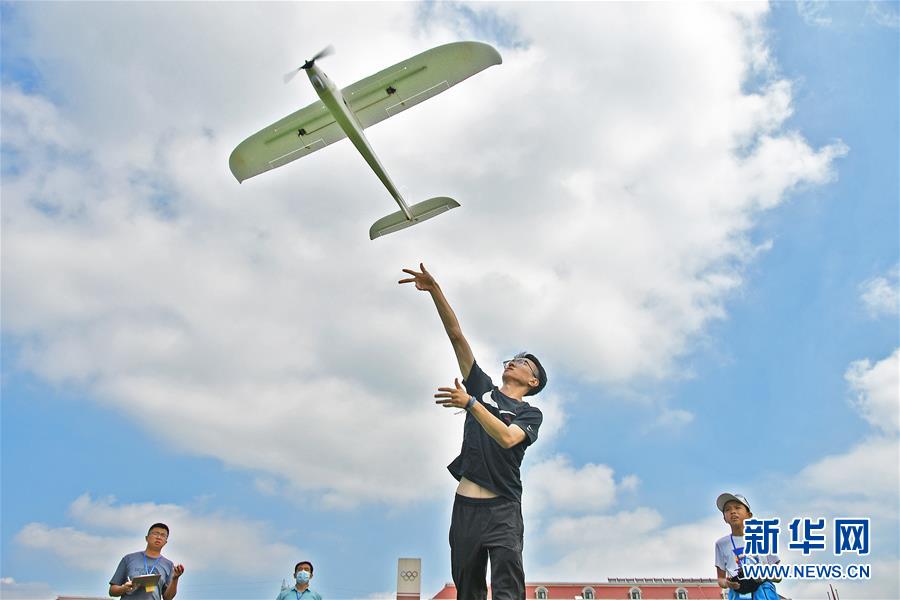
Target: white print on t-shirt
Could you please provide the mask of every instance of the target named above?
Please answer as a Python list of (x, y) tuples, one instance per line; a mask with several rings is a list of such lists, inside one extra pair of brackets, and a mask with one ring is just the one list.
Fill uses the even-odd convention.
[[(725, 571), (728, 576), (735, 576), (738, 572), (738, 567), (737, 560), (732, 547), (732, 536), (728, 535), (721, 538), (716, 542), (715, 553), (715, 566)], [(742, 554), (744, 561), (753, 564), (776, 564), (780, 562), (779, 556), (772, 554), (760, 556)], [(734, 536), (733, 538), (736, 548), (742, 551), (744, 546), (744, 536)]]
[(499, 406), (493, 399), (491, 396), (491, 389), (483, 394), (481, 400), (483, 403), (491, 405), (499, 410)]

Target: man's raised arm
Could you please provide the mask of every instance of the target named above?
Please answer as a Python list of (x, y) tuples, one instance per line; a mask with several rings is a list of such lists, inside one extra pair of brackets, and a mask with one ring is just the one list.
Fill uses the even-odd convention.
[(414, 283), (417, 290), (430, 292), (442, 322), (453, 347), (463, 378), (467, 378), (474, 363), (474, 357), (471, 349), (463, 334), (457, 318), (442, 291), (432, 275), (425, 269), (424, 264), (420, 263), (421, 273), (411, 269), (401, 269), (413, 277), (402, 279), (397, 283)]

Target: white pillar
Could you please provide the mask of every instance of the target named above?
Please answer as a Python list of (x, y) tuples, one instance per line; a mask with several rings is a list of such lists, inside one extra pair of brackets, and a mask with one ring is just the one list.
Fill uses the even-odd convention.
[(397, 600), (420, 600), (421, 596), (421, 558), (399, 558), (398, 563), (397, 588)]

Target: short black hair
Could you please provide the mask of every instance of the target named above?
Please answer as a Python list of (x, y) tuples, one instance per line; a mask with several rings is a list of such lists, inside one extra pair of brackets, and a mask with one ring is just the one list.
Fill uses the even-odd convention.
[(538, 394), (547, 384), (547, 376), (546, 371), (541, 364), (537, 357), (530, 353), (524, 352), (519, 355), (532, 361), (538, 369), (537, 378), (539, 382), (537, 386), (532, 387), (524, 396), (530, 396)]
[(148, 530), (147, 535), (149, 535), (152, 530), (155, 529), (163, 529), (166, 531), (167, 537), (170, 533), (169, 527), (166, 524), (162, 523), (153, 523)]
[(314, 571), (314, 568), (312, 563), (306, 560), (298, 562), (295, 566), (294, 573), (296, 573), (301, 565), (305, 565), (303, 564), (309, 565), (310, 569), (310, 574), (312, 575)]

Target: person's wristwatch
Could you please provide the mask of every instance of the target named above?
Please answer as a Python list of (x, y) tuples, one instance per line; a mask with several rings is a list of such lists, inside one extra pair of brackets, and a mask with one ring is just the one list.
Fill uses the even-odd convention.
[(474, 396), (470, 396), (468, 401), (465, 407), (465, 410), (468, 411), (475, 405), (476, 400)]

